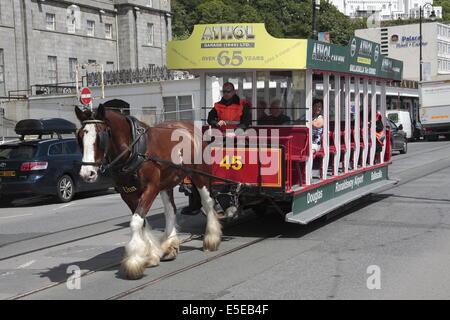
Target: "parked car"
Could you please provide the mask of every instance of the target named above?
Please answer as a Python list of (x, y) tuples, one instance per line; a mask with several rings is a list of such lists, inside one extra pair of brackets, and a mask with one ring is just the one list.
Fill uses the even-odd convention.
[[(79, 174), (82, 156), (75, 138), (63, 138), (62, 134), (76, 131), (76, 125), (64, 119), (53, 118), (37, 120), (30, 119), (19, 121), (16, 126), (16, 133), (22, 135), (19, 141), (8, 142), (0, 145), (0, 202), (7, 204), (16, 198), (31, 195), (54, 195), (59, 202), (70, 202), (76, 193), (81, 191), (104, 190), (114, 186), (111, 177), (103, 176), (95, 183), (87, 183), (82, 180)], [(38, 139), (27, 140), (25, 135), (37, 135)], [(42, 138), (43, 135), (55, 135), (59, 137)]]
[(390, 128), (391, 150), (394, 151), (398, 151), (402, 154), (406, 154), (407, 152), (407, 140), (406, 133), (403, 129), (403, 125), (401, 123), (398, 127), (395, 123), (388, 119), (386, 119), (387, 123)]

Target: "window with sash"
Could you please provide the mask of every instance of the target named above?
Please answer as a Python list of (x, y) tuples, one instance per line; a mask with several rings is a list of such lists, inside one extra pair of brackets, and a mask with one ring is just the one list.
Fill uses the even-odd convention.
[(87, 35), (89, 36), (93, 36), (91, 37), (95, 36), (95, 21), (91, 20), (87, 20)]
[(55, 84), (58, 82), (57, 75), (57, 57), (55, 56), (48, 56), (48, 76), (49, 84)]
[(77, 58), (69, 58), (69, 77), (72, 82), (76, 81), (76, 68), (77, 62), (78, 64)]
[(110, 39), (112, 39), (112, 24), (105, 24), (105, 38)]
[(56, 24), (55, 14), (50, 13), (46, 13), (46, 29), (49, 30), (55, 30)]
[(154, 45), (154, 25), (151, 23), (147, 23), (146, 43), (148, 45)]
[(192, 95), (188, 95), (186, 96), (179, 96), (163, 97), (164, 115), (164, 121), (172, 120), (176, 120), (193, 121), (194, 119), (193, 110)]

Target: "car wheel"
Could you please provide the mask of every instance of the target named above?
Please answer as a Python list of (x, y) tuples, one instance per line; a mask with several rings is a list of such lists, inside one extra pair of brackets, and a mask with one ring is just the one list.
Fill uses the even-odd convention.
[(407, 143), (406, 139), (403, 143), (402, 149), (400, 151), (401, 154), (406, 154), (407, 152)]
[(63, 175), (58, 179), (57, 186), (57, 198), (59, 202), (68, 202), (72, 200), (74, 196), (75, 192), (74, 183), (71, 177), (67, 175)]

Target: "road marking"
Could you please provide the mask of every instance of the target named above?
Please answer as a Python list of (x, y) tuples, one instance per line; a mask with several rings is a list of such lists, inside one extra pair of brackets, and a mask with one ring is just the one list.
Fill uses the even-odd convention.
[(32, 260), (28, 262), (17, 267), (17, 269), (23, 269), (28, 267), (34, 263), (36, 262), (36, 260)]
[(0, 217), (0, 219), (14, 218), (16, 217), (29, 216), (34, 214), (29, 213), (31, 214), (16, 215), (14, 216)]
[(73, 204), (73, 202), (66, 204), (60, 207), (53, 209), (51, 210), (55, 211), (69, 206)]

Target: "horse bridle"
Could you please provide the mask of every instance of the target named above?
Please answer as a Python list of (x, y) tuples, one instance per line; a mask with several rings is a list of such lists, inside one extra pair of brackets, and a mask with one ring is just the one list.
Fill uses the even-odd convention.
[[(110, 130), (109, 126), (108, 126), (104, 120), (89, 119), (82, 122), (82, 126), (80, 130), (84, 128), (86, 124), (105, 124), (105, 125), (107, 129), (106, 130), (99, 133), (99, 147), (104, 150), (103, 159), (101, 162), (81, 162), (81, 166), (85, 165), (98, 166), (103, 173), (106, 169), (107, 164), (108, 165), (106, 156), (109, 148)], [(78, 139), (78, 134), (77, 137)]]
[(127, 152), (131, 152), (134, 145), (138, 142), (142, 135), (143, 135), (147, 132), (148, 128), (140, 128), (137, 130), (138, 134), (134, 141), (114, 159), (108, 163), (107, 154), (109, 147), (109, 142), (111, 135), (111, 129), (105, 121), (101, 120), (94, 119), (90, 119), (82, 122), (83, 127), (79, 130), (82, 130), (86, 124), (94, 123), (95, 124), (105, 124), (107, 129), (99, 134), (99, 138), (100, 146), (104, 151), (103, 160), (100, 162), (81, 162), (81, 165), (85, 165), (98, 166), (100, 171), (103, 173), (107, 170), (115, 165)]

